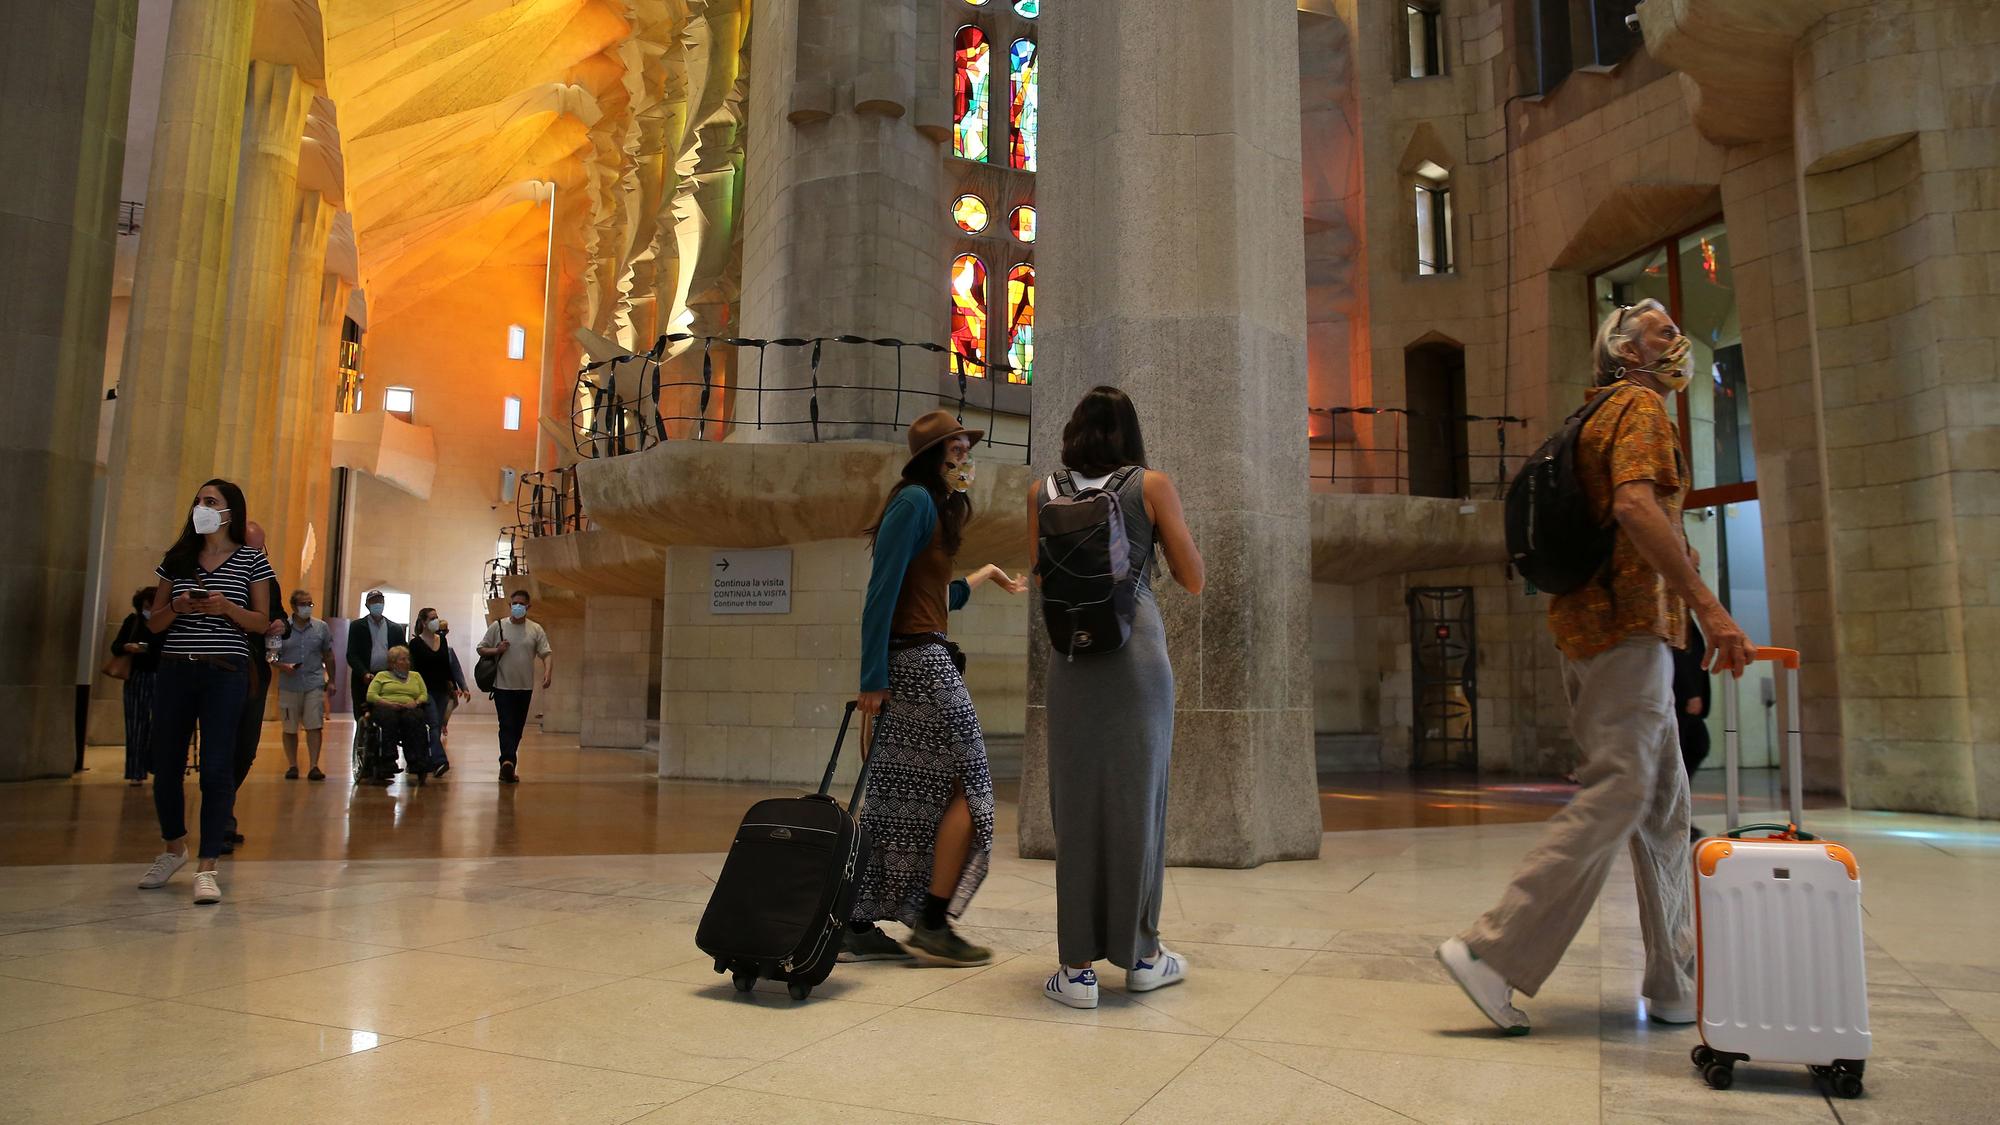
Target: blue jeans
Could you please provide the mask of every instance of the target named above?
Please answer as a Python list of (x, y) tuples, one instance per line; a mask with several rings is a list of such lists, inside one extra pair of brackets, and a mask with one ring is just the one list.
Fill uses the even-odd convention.
[(492, 693), (499, 722), (499, 737), (500, 761), (504, 763), (517, 761), (518, 748), (530, 710), (533, 690), (500, 689)]
[(426, 706), (429, 728), (429, 740), (430, 764), (432, 769), (449, 763), (444, 749), (442, 715), (439, 695), (431, 695), (427, 701)]
[(199, 780), (201, 794), (199, 858), (219, 858), (231, 825), (235, 790), (236, 746), (250, 684), (246, 656), (197, 661), (163, 654), (155, 683), (152, 733), (153, 743), (154, 801), (163, 840), (174, 841), (187, 835), (183, 778), (190, 740), (198, 723), (202, 738)]

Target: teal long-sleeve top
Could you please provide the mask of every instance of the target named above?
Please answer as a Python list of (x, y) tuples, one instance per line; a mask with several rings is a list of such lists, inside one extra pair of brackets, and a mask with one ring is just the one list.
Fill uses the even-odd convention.
[[(909, 564), (929, 545), (939, 518), (936, 504), (922, 487), (912, 485), (901, 488), (889, 503), (876, 533), (871, 571), (862, 614), (861, 691), (887, 691), (890, 631)], [(950, 582), (947, 604), (952, 611), (962, 608), (970, 598), (970, 586), (964, 579), (955, 579)]]

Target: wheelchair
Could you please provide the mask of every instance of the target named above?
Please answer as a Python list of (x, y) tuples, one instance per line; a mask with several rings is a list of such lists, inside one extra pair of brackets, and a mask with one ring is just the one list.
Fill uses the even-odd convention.
[(434, 765), (429, 762), (429, 730), (427, 716), (420, 710), (414, 713), (416, 719), (403, 729), (402, 736), (390, 729), (383, 715), (370, 705), (359, 718), (353, 752), (353, 776), (355, 785), (388, 786), (398, 775), (398, 749), (401, 742), (402, 756), (417, 785), (422, 786)]

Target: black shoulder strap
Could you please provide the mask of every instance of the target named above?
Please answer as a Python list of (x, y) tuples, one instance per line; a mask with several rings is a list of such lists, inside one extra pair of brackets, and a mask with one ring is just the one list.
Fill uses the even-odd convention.
[(1075, 496), (1077, 492), (1071, 472), (1066, 469), (1059, 469), (1053, 474), (1058, 496), (1067, 498)]
[(1141, 470), (1139, 466), (1127, 466), (1116, 471), (1107, 481), (1103, 487), (1105, 492), (1120, 493), (1128, 481)]

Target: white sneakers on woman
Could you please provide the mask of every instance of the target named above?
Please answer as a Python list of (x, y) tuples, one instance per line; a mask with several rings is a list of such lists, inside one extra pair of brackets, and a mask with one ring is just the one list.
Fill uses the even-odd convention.
[[(1045, 982), (1044, 993), (1051, 1000), (1076, 1009), (1095, 1009), (1099, 1001), (1099, 984), (1094, 970), (1089, 968), (1078, 970), (1059, 964), (1058, 969)], [(1182, 982), (1187, 977), (1187, 965), (1180, 956), (1162, 946), (1151, 959), (1138, 961), (1126, 974), (1126, 990), (1130, 993), (1148, 992)]]
[(172, 852), (164, 852), (157, 856), (138, 883), (138, 889), (157, 889), (163, 887), (188, 861), (189, 855), (186, 851), (178, 853)]
[(199, 871), (194, 877), (194, 893), (193, 902), (198, 905), (211, 905), (220, 903), (222, 898), (217, 871)]
[(1057, 971), (1050, 976), (1045, 984), (1045, 995), (1053, 1001), (1076, 1009), (1093, 1009), (1098, 1006), (1099, 990), (1097, 978), (1093, 969), (1071, 970), (1067, 965), (1059, 965)]

